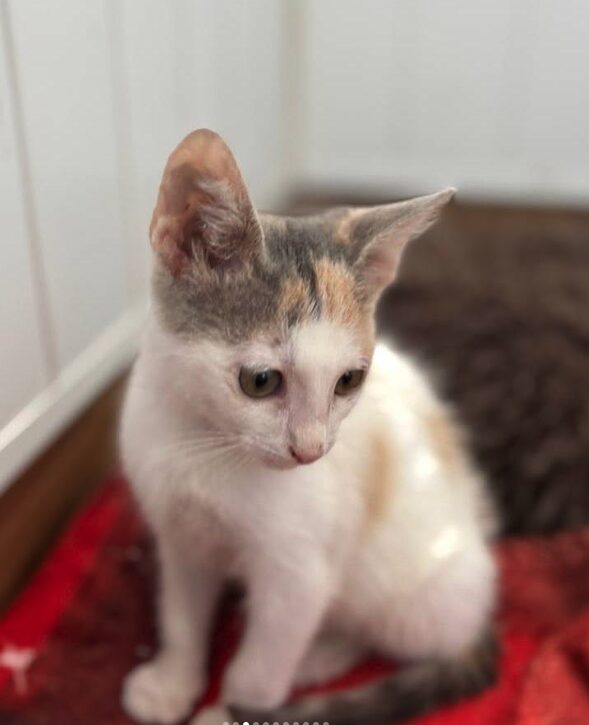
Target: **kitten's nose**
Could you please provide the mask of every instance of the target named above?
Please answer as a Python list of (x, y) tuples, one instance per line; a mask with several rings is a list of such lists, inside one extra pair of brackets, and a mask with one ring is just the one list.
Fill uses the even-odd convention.
[(322, 444), (320, 444), (313, 447), (307, 447), (303, 448), (290, 446), (290, 452), (293, 458), (300, 464), (310, 464), (321, 458), (324, 452), (324, 448)]

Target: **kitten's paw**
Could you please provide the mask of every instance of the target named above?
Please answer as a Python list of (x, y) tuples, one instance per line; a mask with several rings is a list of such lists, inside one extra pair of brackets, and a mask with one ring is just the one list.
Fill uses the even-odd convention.
[(285, 683), (281, 677), (277, 676), (277, 672), (264, 674), (259, 672), (247, 662), (243, 662), (238, 658), (231, 664), (224, 678), (222, 701), (227, 704), (246, 710), (260, 711), (273, 709), (285, 703), (290, 691), (290, 682)]
[(327, 683), (350, 670), (362, 657), (362, 650), (356, 645), (344, 639), (319, 638), (311, 647), (299, 666), (294, 685), (297, 689)]
[(126, 678), (123, 686), (122, 703), (125, 710), (131, 717), (140, 722), (158, 723), (158, 725), (171, 725), (185, 718), (189, 713), (196, 698), (202, 693), (203, 687), (197, 676), (173, 660), (156, 657), (153, 661), (137, 666)]

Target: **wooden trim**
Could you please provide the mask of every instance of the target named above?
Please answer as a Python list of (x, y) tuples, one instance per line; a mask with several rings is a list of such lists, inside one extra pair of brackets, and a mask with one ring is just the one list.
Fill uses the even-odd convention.
[(118, 415), (127, 377), (127, 373), (115, 380), (55, 442), (0, 496), (0, 610), (4, 608), (18, 592), (60, 532), (64, 524), (95, 488), (116, 466), (117, 457), (116, 436)]

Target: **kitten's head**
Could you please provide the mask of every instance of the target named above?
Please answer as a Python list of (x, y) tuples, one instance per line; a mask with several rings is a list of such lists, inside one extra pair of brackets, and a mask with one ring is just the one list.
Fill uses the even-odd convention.
[(186, 137), (171, 155), (166, 165), (150, 230), (152, 246), (155, 251), (154, 302), (162, 326), (172, 337), (180, 352), (175, 357), (184, 393), (220, 440), (230, 440), (243, 451), (273, 467), (284, 468), (317, 460), (333, 446), (340, 423), (356, 402), (371, 361), (374, 345), (374, 310), (380, 294), (394, 280), (405, 244), (429, 228), (454, 193), (454, 189), (400, 203), (368, 208), (342, 208), (309, 217), (288, 218), (256, 213), (234, 158), (222, 138), (209, 130), (198, 130)]

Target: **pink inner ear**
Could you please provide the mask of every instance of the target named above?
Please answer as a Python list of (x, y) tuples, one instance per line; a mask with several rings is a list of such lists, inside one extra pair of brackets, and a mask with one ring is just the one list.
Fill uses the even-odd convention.
[(390, 284), (395, 280), (407, 238), (391, 238), (387, 235), (383, 235), (375, 239), (366, 252), (364, 264), (366, 278), (374, 294), (380, 294), (384, 287)]
[(212, 204), (213, 200), (198, 189), (194, 173), (189, 175), (184, 172), (185, 168), (171, 170), (165, 177), (160, 188), (160, 195), (150, 228), (150, 235), (153, 247), (162, 258), (172, 273), (176, 275), (188, 264), (192, 254), (191, 247), (193, 240), (199, 237), (206, 228), (206, 223), (203, 218), (203, 210)]

